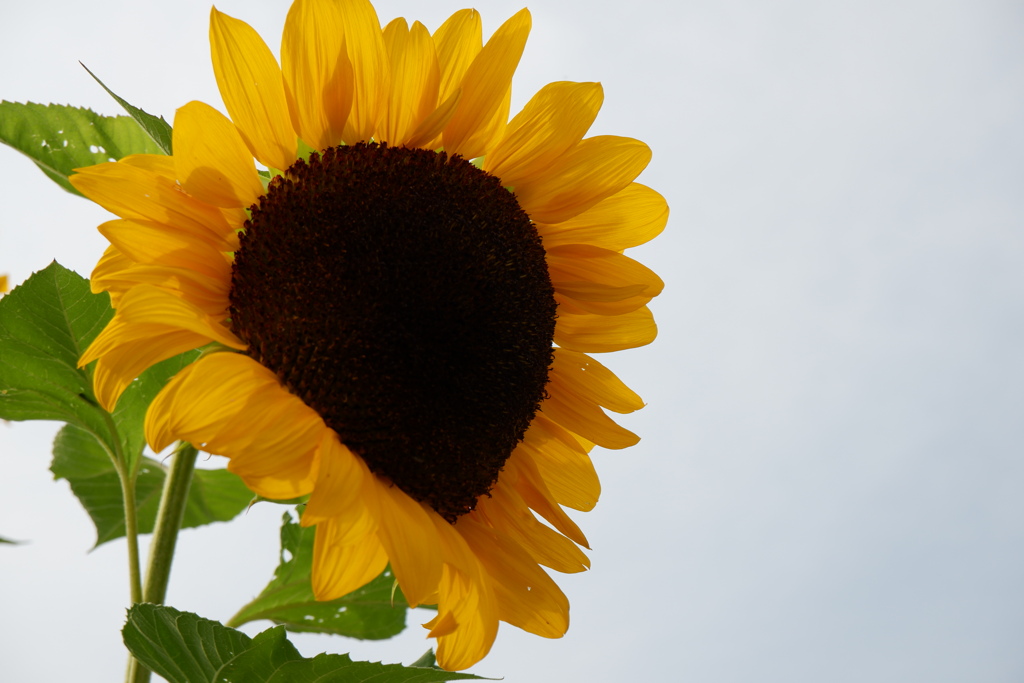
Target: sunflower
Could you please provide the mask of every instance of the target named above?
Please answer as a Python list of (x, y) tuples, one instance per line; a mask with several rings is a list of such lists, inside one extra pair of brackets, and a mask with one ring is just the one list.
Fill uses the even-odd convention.
[(259, 495), (273, 500), (310, 496), (300, 522), (316, 526), (312, 584), (317, 599), (330, 600), (355, 590), (390, 566), (409, 604), (437, 605), (437, 616), (424, 625), (437, 641), (437, 661), (448, 670), (464, 669), (487, 655), (501, 620), (544, 637), (562, 637), (568, 626), (568, 600), (542, 567), (568, 573), (588, 569), (587, 539), (562, 508), (588, 511), (601, 491), (589, 454), (594, 444), (619, 450), (639, 440), (602, 411), (628, 413), (644, 406), (640, 398), (587, 353), (616, 351), (650, 343), (657, 331), (647, 304), (663, 287), (657, 275), (621, 253), (656, 236), (666, 224), (668, 208), (660, 194), (633, 181), (650, 160), (650, 149), (638, 140), (612, 136), (584, 137), (603, 101), (598, 83), (555, 82), (544, 87), (509, 121), (511, 82), (531, 26), (530, 14), (522, 9), (483, 43), (478, 12), (459, 10), (431, 34), (422, 24), (396, 19), (383, 28), (367, 0), (296, 0), (286, 17), (279, 62), (250, 25), (212, 9), (210, 33), (214, 72), (230, 119), (204, 103), (190, 102), (175, 112), (172, 156), (140, 155), (81, 169), (70, 180), (79, 191), (119, 217), (98, 227), (111, 243), (93, 272), (92, 288), (109, 293), (116, 314), (79, 360), (94, 367), (94, 393), (108, 411), (138, 374), (160, 361), (198, 347), (203, 353), (170, 381), (150, 406), (144, 423), (148, 444), (157, 452), (178, 439), (229, 459), (228, 467)]

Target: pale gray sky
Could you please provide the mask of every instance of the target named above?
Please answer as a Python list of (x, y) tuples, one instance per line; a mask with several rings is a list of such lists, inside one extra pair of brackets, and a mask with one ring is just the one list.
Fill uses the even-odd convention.
[[(640, 179), (666, 195), (674, 213), (664, 236), (632, 254), (662, 274), (668, 287), (653, 307), (662, 332), (653, 346), (612, 356), (608, 362), (650, 405), (622, 422), (644, 438), (631, 450), (595, 454), (605, 493), (595, 512), (575, 516), (594, 545), (592, 571), (558, 579), (572, 602), (572, 625), (565, 639), (550, 642), (504, 626), (492, 654), (473, 671), (515, 683), (655, 681), (749, 683), (1021, 681), (1024, 677), (1024, 418), (1024, 41), (1024, 5), (1011, 1), (889, 2), (662, 2), (639, 0), (600, 8), (588, 1), (531, 2), (535, 26), (514, 89), (518, 105), (549, 80), (601, 80), (607, 101), (593, 132), (636, 136), (652, 145), (655, 160)], [(9, 681), (117, 681), (125, 665), (118, 632), (127, 598), (123, 541), (87, 554), (94, 531), (66, 485), (50, 481), (48, 448), (55, 426), (32, 423), (0, 426), (0, 535), (29, 540), (26, 546), (0, 548), (0, 658)], [(80, 59), (128, 101), (170, 119), (175, 108), (194, 98), (219, 106), (206, 41), (209, 3), (184, 0), (174, 3), (106, 2), (5, 6), (0, 29), (0, 99), (85, 105), (112, 115), (118, 109), (78, 65)], [(54, 259), (87, 275), (105, 245), (94, 229), (106, 213), (61, 191), (16, 152), (0, 150), (0, 268), (18, 282)], [(174, 606), (224, 620), (262, 588), (275, 566), (278, 508), (265, 506), (234, 522), (184, 532), (168, 600)], [(375, 645), (328, 637), (293, 637), (304, 654), (351, 651), (354, 657), (410, 662), (429, 646), (415, 622), (400, 638)], [(275, 49), (288, 3), (233, 0), (217, 8), (251, 22)], [(403, 15), (434, 28), (461, 4), (379, 1), (381, 20)], [(520, 8), (520, 3), (480, 2), (487, 33)]]

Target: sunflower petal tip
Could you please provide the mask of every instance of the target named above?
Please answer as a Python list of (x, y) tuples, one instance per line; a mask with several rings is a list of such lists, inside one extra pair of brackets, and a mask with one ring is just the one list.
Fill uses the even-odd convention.
[(438, 638), (455, 632), (458, 627), (458, 623), (454, 616), (453, 612), (447, 610), (443, 615), (439, 615), (433, 619), (423, 624), (422, 627), (428, 630), (427, 638)]

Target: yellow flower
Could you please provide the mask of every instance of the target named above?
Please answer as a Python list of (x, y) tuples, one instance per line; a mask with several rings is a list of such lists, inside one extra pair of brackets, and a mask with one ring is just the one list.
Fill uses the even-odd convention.
[[(633, 181), (650, 160), (650, 149), (636, 139), (585, 135), (603, 102), (599, 83), (556, 82), (546, 86), (509, 122), (511, 82), (532, 22), (526, 9), (506, 21), (484, 45), (477, 11), (459, 10), (434, 32), (400, 18), (382, 28), (367, 0), (296, 0), (287, 15), (279, 63), (252, 27), (213, 9), (210, 32), (214, 71), (230, 119), (195, 101), (175, 112), (172, 156), (139, 155), (79, 170), (71, 181), (78, 190), (119, 217), (98, 228), (112, 242), (93, 273), (93, 290), (108, 291), (117, 314), (80, 359), (95, 364), (94, 392), (109, 410), (129, 383), (153, 363), (201, 346), (207, 353), (176, 375), (149, 408), (145, 426), (149, 445), (157, 451), (180, 439), (230, 459), (228, 467), (259, 495), (278, 500), (310, 495), (301, 524), (317, 526), (312, 584), (318, 600), (334, 599), (362, 586), (390, 564), (409, 604), (437, 604), (438, 615), (427, 624), (441, 667), (464, 669), (487, 655), (501, 620), (545, 637), (561, 637), (568, 627), (568, 601), (541, 566), (568, 573), (588, 569), (587, 540), (562, 507), (585, 511), (594, 507), (601, 489), (588, 453), (594, 445), (619, 449), (639, 441), (601, 409), (627, 413), (644, 406), (640, 398), (587, 353), (614, 351), (649, 344), (657, 332), (647, 303), (662, 290), (659, 277), (621, 253), (658, 235), (669, 213), (661, 195)], [(262, 182), (253, 159), (271, 170), (272, 182)]]

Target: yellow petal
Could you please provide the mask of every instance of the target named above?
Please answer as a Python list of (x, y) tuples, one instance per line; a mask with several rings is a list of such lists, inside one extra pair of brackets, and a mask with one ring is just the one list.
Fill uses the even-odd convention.
[[(241, 349), (245, 348), (245, 344), (219, 322), (211, 321), (190, 303), (163, 290), (147, 285), (139, 285), (125, 295), (122, 307), (117, 310), (114, 318), (83, 355), (80, 363), (87, 363), (119, 343), (119, 334), (111, 327), (126, 328), (151, 325), (191, 331), (208, 337), (210, 341), (216, 341), (228, 346)], [(133, 337), (134, 331), (120, 330), (125, 338)]]
[(384, 40), (390, 61), (390, 95), (379, 128), (379, 139), (393, 145), (405, 144), (417, 128), (435, 109), (440, 76), (435, 47), (428, 30), (419, 22), (415, 22), (410, 32), (404, 19), (398, 17), (384, 29)]
[(544, 86), (509, 124), (504, 137), (486, 158), (482, 169), (500, 178), (504, 186), (516, 186), (523, 180), (543, 170), (580, 142), (596, 117), (603, 101), (603, 91), (599, 83), (556, 82)]
[(441, 142), (440, 136), (443, 130), (449, 123), (457, 108), (462, 92), (459, 88), (448, 99), (441, 103), (438, 107), (419, 123), (406, 142), (406, 146), (413, 148), (435, 149), (440, 146)]
[(193, 101), (178, 109), (174, 121), (173, 136), (174, 160), (177, 175), (185, 191), (204, 202), (220, 207), (247, 207), (257, 202), (264, 191), (249, 152), (235, 126), (219, 112), (202, 102)]
[(617, 424), (607, 416), (595, 402), (578, 396), (552, 390), (551, 395), (542, 402), (541, 410), (546, 416), (567, 429), (582, 436), (598, 445), (611, 449), (620, 449), (635, 445), (640, 440), (637, 435)]
[(435, 45), (441, 79), (438, 96), (439, 106), (414, 132), (408, 144), (414, 147), (437, 149), (442, 146), (441, 134), (454, 115), (462, 96), (462, 81), (469, 67), (482, 48), (482, 28), (480, 14), (476, 10), (464, 9), (450, 16), (435, 32), (432, 37)]
[(231, 251), (238, 247), (234, 228), (227, 221), (219, 209), (182, 192), (176, 183), (163, 175), (122, 162), (114, 162), (83, 168), (69, 178), (72, 185), (90, 199), (120, 217), (158, 223), (174, 231), (191, 236), (223, 251)]
[[(439, 667), (452, 671), (469, 668), (485, 657), (492, 647), (498, 628), (498, 608), (492, 591), (489, 595), (490, 603), (486, 609), (479, 606), (480, 598), (476, 586), (462, 581), (457, 576), (450, 579), (452, 586), (444, 590), (453, 598), (449, 601), (458, 605), (458, 611), (451, 609), (439, 613), (440, 618), (430, 632), (437, 637), (436, 657)], [(454, 573), (446, 568), (445, 578)]]
[(413, 499), (397, 487), (384, 482), (376, 477), (371, 477), (368, 498), (371, 502), (371, 512), (377, 520), (378, 536), (387, 553), (396, 577), (409, 604), (415, 606), (422, 603), (426, 597), (437, 591), (441, 576), (442, 558), (434, 525), (430, 518), (437, 514)]
[(474, 514), (459, 520), (458, 529), (480, 560), (489, 576), (498, 603), (500, 619), (541, 637), (560, 638), (568, 628), (569, 601), (555, 583), (518, 544), (497, 530), (483, 525)]
[(489, 652), (498, 631), (498, 607), (492, 586), (480, 561), (459, 530), (435, 514), (432, 518), (444, 558), (444, 568), (438, 590), (438, 618), (429, 622), (432, 634), (438, 638), (436, 654), (438, 664), (448, 670), (466, 669), (476, 663)]
[(93, 390), (99, 404), (107, 411), (113, 411), (121, 394), (144, 371), (157, 363), (208, 343), (207, 337), (185, 330), (175, 330), (151, 326), (135, 328), (130, 338), (123, 338), (124, 343), (113, 347), (97, 360), (93, 370)]
[(595, 445), (581, 436), (572, 433), (573, 438), (579, 443), (580, 447), (582, 447), (586, 453), (590, 453)]
[[(90, 290), (94, 293), (99, 293), (105, 291), (109, 289), (96, 281), (109, 274), (112, 275), (137, 265), (135, 262), (123, 255), (115, 245), (111, 244), (106, 248), (102, 257), (93, 270), (89, 280), (90, 286)], [(112, 304), (116, 310), (117, 306)]]
[(258, 33), (247, 24), (212, 8), (210, 26), (211, 53), (216, 80), (226, 108), (253, 156), (267, 167), (285, 170), (296, 160), (297, 141), (290, 120), (282, 73), (275, 58)]
[(484, 43), (479, 13), (474, 9), (463, 9), (450, 16), (433, 34), (434, 44), (437, 49), (437, 61), (441, 71), (441, 82), (437, 96), (439, 101), (447, 100), (461, 88), (463, 79)]
[(428, 636), (434, 638), (454, 633), (458, 627), (458, 623), (454, 616), (454, 612), (447, 611), (442, 614), (439, 613), (435, 618), (423, 624), (423, 627), (429, 629)]
[(128, 291), (123, 297), (114, 317), (79, 358), (79, 365), (83, 367), (94, 360), (101, 359), (95, 371), (94, 382), (97, 398), (106, 409), (112, 409), (121, 393), (132, 380), (153, 364), (193, 348), (215, 341), (237, 349), (245, 348), (245, 344), (217, 321), (208, 316), (196, 306), (173, 294), (149, 285), (139, 285)]
[(552, 275), (552, 279), (579, 280), (627, 288), (638, 284), (643, 286), (642, 292), (649, 297), (655, 297), (663, 291), (664, 283), (658, 275), (638, 262), (615, 251), (584, 244), (554, 246), (547, 249), (547, 258)]
[(386, 568), (388, 559), (383, 547), (372, 533), (367, 534), (356, 541), (345, 543), (341, 541), (352, 538), (352, 532), (343, 522), (329, 520), (317, 524), (314, 546), (312, 573), (312, 587), (316, 599), (322, 601), (331, 600), (342, 597), (363, 586), (378, 576)]
[(541, 523), (536, 519), (520, 496), (512, 487), (502, 485), (500, 481), (491, 490), (489, 496), (481, 497), (474, 513), (488, 520), (489, 524), (500, 530), (525, 550), (535, 562), (564, 573), (576, 573), (589, 569), (590, 559), (569, 539)]
[(636, 178), (650, 161), (651, 152), (648, 146), (639, 140), (614, 136), (596, 136), (582, 141), (548, 169), (522, 181), (515, 189), (520, 205), (536, 222), (555, 223), (565, 221), (587, 210), (602, 200), (620, 191)]
[(613, 316), (633, 312), (651, 302), (651, 297), (644, 295), (644, 285), (634, 285), (619, 287), (584, 281), (568, 281), (560, 280), (551, 282), (555, 289), (555, 299), (559, 306), (560, 314), (570, 313), (580, 315), (592, 314), (606, 316)]
[(566, 244), (589, 244), (618, 252), (647, 242), (662, 232), (668, 220), (669, 209), (665, 200), (659, 193), (639, 183), (631, 183), (618, 192), (604, 199), (585, 211), (563, 222), (554, 224), (539, 222), (536, 226), (547, 248)]
[(117, 163), (124, 164), (159, 175), (173, 182), (177, 182), (178, 178), (174, 157), (161, 154), (137, 154), (135, 155), (129, 155), (120, 159)]
[(367, 479), (372, 476), (364, 461), (339, 442), (338, 436), (332, 429), (325, 429), (320, 446), (318, 475), (315, 489), (302, 516), (303, 527), (329, 520), (339, 523), (342, 531), (337, 541), (345, 544), (353, 542), (344, 534), (352, 534), (360, 537), (377, 529), (366, 503), (366, 493)]
[(582, 282), (558, 282), (554, 297), (559, 307), (559, 314), (615, 316), (632, 312), (648, 304), (652, 298), (642, 295), (628, 296), (629, 292), (641, 290), (640, 285), (630, 288), (614, 288), (604, 285)]
[(558, 316), (569, 314), (579, 315), (596, 314), (592, 311), (582, 308), (578, 305), (579, 303), (576, 299), (570, 298), (556, 291), (554, 297), (558, 307)]
[(346, 50), (352, 66), (353, 93), (351, 111), (344, 127), (343, 138), (346, 144), (369, 140), (375, 131), (389, 92), (388, 77), (388, 60), (379, 20), (373, 7), (368, 0), (348, 0), (340, 5)]
[(230, 353), (213, 353), (201, 358), (178, 373), (164, 388), (149, 407), (145, 422), (145, 433), (151, 448), (158, 452), (177, 439), (189, 441), (205, 451), (231, 458), (227, 469), (238, 474), (253, 491), (267, 498), (286, 499), (308, 494), (313, 490), (316, 477), (317, 453), (325, 426), (318, 414), (282, 387), (273, 373), (246, 355)]
[(651, 343), (657, 335), (657, 328), (650, 310), (646, 306), (626, 314), (610, 316), (600, 315), (578, 315), (560, 312), (557, 320), (554, 339), (558, 345), (575, 351), (590, 353), (617, 351), (641, 346)]
[(513, 76), (523, 52), (531, 26), (531, 16), (527, 9), (523, 9), (504, 23), (493, 35), (468, 68), (461, 84), (463, 92), (456, 112), (443, 135), (444, 147), (449, 154), (462, 154), (466, 159), (485, 155), (503, 134), (507, 120), (508, 103)]
[(575, 436), (539, 412), (535, 417), (522, 441), (517, 448), (521, 457), (528, 457), (549, 489), (554, 501), (561, 505), (582, 511), (589, 511), (597, 504), (601, 490), (600, 481), (586, 449)]
[(352, 106), (352, 66), (345, 43), (344, 20), (340, 3), (311, 0), (296, 0), (291, 6), (286, 19), (281, 48), (282, 69), (293, 125), (300, 138), (316, 150), (322, 150), (339, 144)]
[(197, 273), (229, 282), (231, 275), (231, 262), (225, 254), (205, 240), (169, 228), (165, 225), (148, 221), (121, 219), (99, 225), (99, 232), (111, 242), (126, 257), (139, 264), (156, 265), (192, 270)]
[(220, 207), (221, 213), (231, 228), (236, 233), (234, 237), (237, 241), (237, 231), (244, 230), (244, 224), (249, 218), (247, 211), (248, 207), (244, 208), (239, 207), (235, 208), (227, 207)]
[(547, 257), (551, 279), (556, 292), (572, 299), (575, 306), (586, 312), (602, 315), (616, 315), (633, 311), (645, 305), (662, 291), (664, 283), (655, 273), (641, 264), (617, 252), (588, 245), (563, 245), (547, 248)]
[(506, 482), (516, 490), (529, 507), (550, 523), (553, 527), (579, 545), (589, 548), (589, 544), (584, 534), (555, 501), (555, 499), (532, 459), (526, 456), (517, 448), (506, 462), (502, 476), (507, 477)]
[(555, 384), (551, 388), (559, 392), (566, 391), (575, 396), (589, 397), (602, 406), (619, 413), (630, 413), (645, 406), (640, 396), (631, 390), (610, 370), (594, 359), (585, 354), (558, 347), (554, 351), (554, 361), (550, 370), (549, 380)]
[(186, 268), (172, 268), (164, 266), (139, 265), (124, 256), (111, 244), (93, 271), (90, 283), (93, 292), (107, 291), (110, 295), (112, 306), (117, 309), (124, 294), (138, 284), (149, 284), (170, 292), (194, 304), (206, 314), (216, 319), (224, 319), (228, 316), (230, 278), (213, 278)]
[[(620, 287), (584, 281), (553, 280), (552, 284), (557, 294), (567, 299), (571, 309), (566, 307), (565, 311), (583, 314), (590, 313), (600, 315), (618, 315), (633, 311), (650, 302), (650, 297), (642, 296), (644, 285), (632, 285)], [(564, 299), (556, 296), (556, 300), (561, 303)]]

